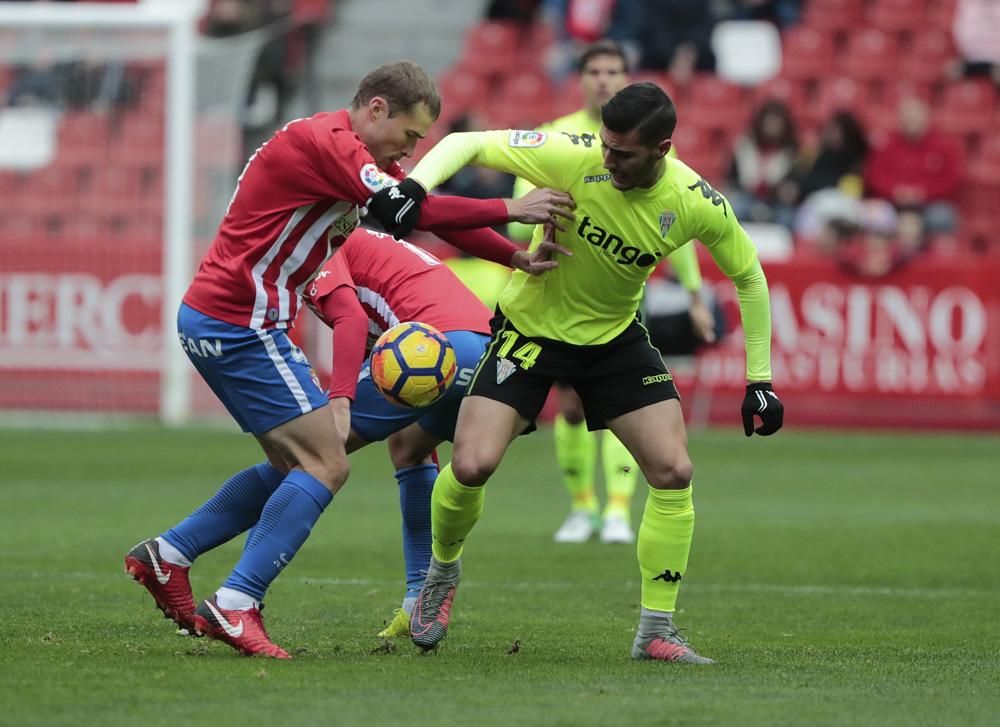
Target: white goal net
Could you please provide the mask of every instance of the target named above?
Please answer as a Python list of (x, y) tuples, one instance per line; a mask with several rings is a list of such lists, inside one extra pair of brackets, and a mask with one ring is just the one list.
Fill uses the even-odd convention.
[(156, 415), (171, 424), (216, 406), (210, 393), (197, 381), (176, 340), (174, 318), (179, 300), (222, 214), (245, 155), (239, 120), (261, 37), (214, 40), (198, 37), (197, 24), (204, 9), (202, 0), (136, 4), (0, 3), (0, 314), (0, 411), (35, 412)]

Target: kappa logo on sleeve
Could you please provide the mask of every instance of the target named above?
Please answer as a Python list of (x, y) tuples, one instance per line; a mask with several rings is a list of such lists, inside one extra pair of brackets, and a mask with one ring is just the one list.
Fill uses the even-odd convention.
[(377, 192), (387, 186), (394, 186), (398, 184), (397, 180), (388, 175), (374, 164), (369, 163), (362, 166), (360, 173), (360, 178), (364, 185), (373, 192)]
[(547, 141), (547, 133), (533, 130), (511, 130), (509, 136), (509, 146), (517, 148), (536, 148), (541, 146)]

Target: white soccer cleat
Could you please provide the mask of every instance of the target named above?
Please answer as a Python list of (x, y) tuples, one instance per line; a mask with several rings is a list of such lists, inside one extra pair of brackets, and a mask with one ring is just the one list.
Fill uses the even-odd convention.
[(554, 536), (554, 541), (558, 543), (582, 543), (588, 541), (595, 532), (597, 524), (597, 518), (596, 514), (583, 510), (572, 510)]
[(611, 515), (604, 519), (600, 535), (600, 542), (607, 544), (630, 544), (635, 542), (635, 535), (629, 523), (626, 518), (620, 515)]

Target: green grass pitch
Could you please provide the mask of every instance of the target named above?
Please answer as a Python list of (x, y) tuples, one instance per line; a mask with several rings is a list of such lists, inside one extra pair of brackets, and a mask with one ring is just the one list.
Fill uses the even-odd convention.
[[(384, 447), (374, 446), (353, 457), (353, 474), (295, 560), (270, 592), (265, 613), (271, 636), (297, 656), (288, 663), (242, 658), (222, 644), (179, 637), (160, 617), (147, 593), (122, 575), (122, 556), (133, 543), (164, 530), (209, 496), (229, 474), (260, 459), (252, 440), (228, 432), (140, 430), (81, 433), (0, 430), (0, 725), (531, 725), (811, 725), (997, 725), (1000, 713), (1000, 449), (997, 436), (853, 434), (787, 431), (769, 439), (745, 438), (734, 429), (692, 433), (697, 519), (695, 542), (676, 617), (698, 649), (720, 663), (706, 668), (631, 662), (627, 657), (638, 612), (638, 574), (633, 547), (555, 545), (550, 538), (566, 510), (547, 430), (519, 440), (489, 487), (485, 515), (469, 540), (451, 633), (437, 653), (423, 657), (405, 640), (383, 648), (375, 635), (403, 595), (396, 491)], [(235, 562), (241, 543), (232, 543), (198, 560), (193, 577), (196, 598), (210, 594)]]

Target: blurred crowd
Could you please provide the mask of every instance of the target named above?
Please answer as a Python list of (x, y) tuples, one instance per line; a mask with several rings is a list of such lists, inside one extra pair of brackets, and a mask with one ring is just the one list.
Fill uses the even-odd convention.
[[(842, 266), (866, 275), (885, 275), (928, 249), (962, 251), (956, 240), (963, 222), (962, 201), (970, 185), (970, 159), (993, 155), (1000, 164), (1000, 135), (994, 122), (976, 125), (951, 119), (946, 129), (940, 126), (950, 113), (938, 103), (947, 88), (973, 78), (961, 90), (983, 94), (965, 104), (1000, 122), (1000, 95), (981, 86), (1000, 85), (1000, 5), (996, 0), (957, 0), (923, 5), (923, 0), (854, 2), (859, 14), (883, 5), (887, 11), (927, 13), (927, 24), (897, 22), (886, 34), (900, 39), (898, 64), (909, 64), (905, 51), (918, 52), (920, 32), (946, 46), (945, 59), (917, 84), (891, 77), (895, 68), (879, 77), (850, 79), (832, 68), (818, 68), (819, 80), (791, 72), (795, 85), (817, 99), (827, 81), (878, 87), (876, 94), (858, 93), (855, 99), (822, 104), (824, 116), (817, 119), (815, 107), (803, 115), (801, 97), (795, 105), (786, 92), (769, 95), (764, 87), (749, 90), (740, 98), (753, 101), (746, 127), (730, 135), (714, 134), (711, 144), (729, 149), (718, 170), (700, 163), (703, 157), (685, 144), (692, 136), (683, 124), (705, 113), (705, 104), (691, 103), (700, 85), (716, 80), (712, 30), (724, 20), (763, 20), (772, 23), (783, 38), (793, 33), (814, 4), (845, 12), (853, 3), (816, 0), (492, 0), (486, 20), (514, 22), (527, 28), (544, 24), (553, 30), (555, 54), (549, 56), (548, 71), (558, 80), (582, 47), (600, 38), (613, 38), (626, 49), (635, 76), (664, 82), (677, 99), (680, 121), (675, 141), (679, 155), (724, 190), (741, 221), (786, 229), (797, 248), (836, 258)], [(863, 29), (856, 23), (839, 28), (841, 54)], [(988, 230), (974, 244), (981, 250), (996, 251)], [(835, 38), (835, 32), (814, 19), (810, 32)]]

